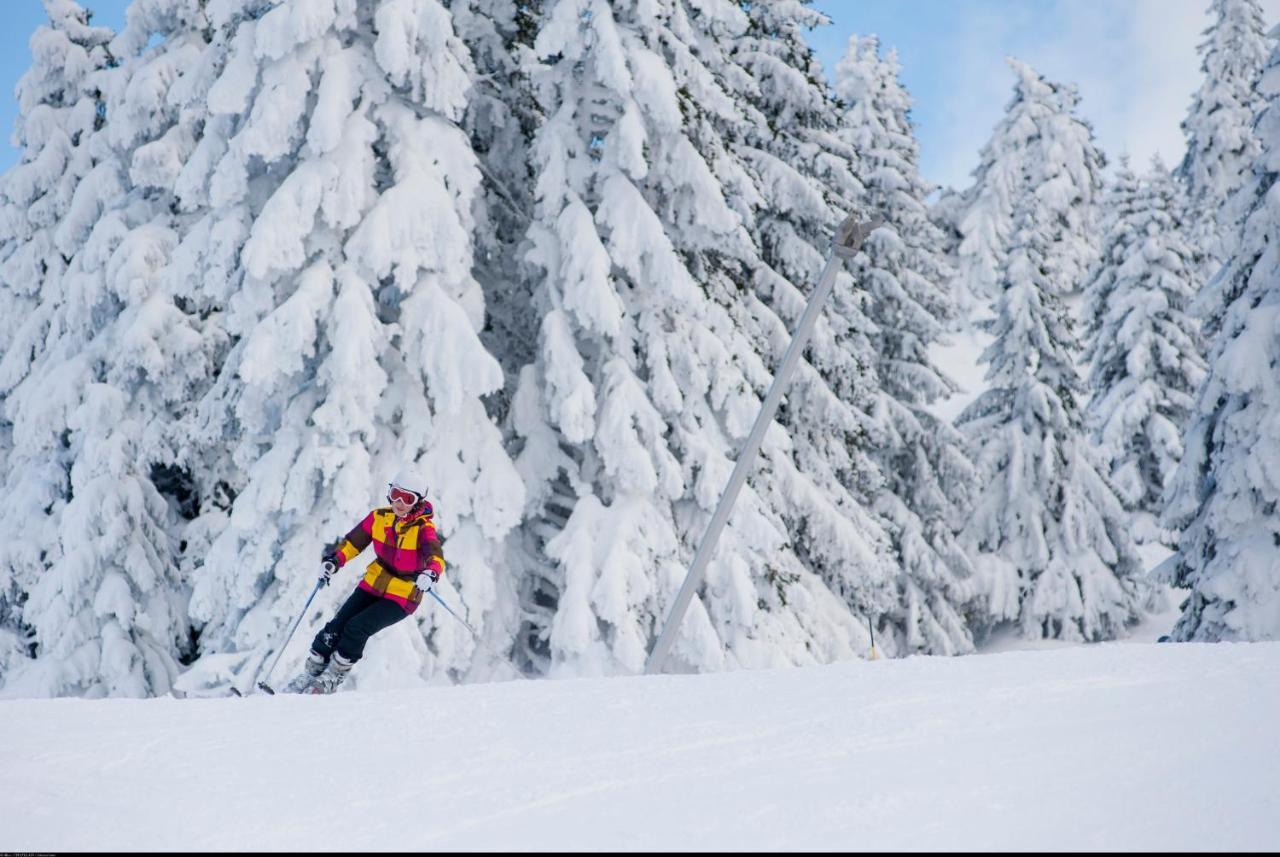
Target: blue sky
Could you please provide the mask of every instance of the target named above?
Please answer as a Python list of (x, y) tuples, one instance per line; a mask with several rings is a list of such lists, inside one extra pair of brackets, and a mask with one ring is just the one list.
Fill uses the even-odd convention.
[[(1173, 168), (1186, 150), (1180, 125), (1202, 80), (1197, 48), (1209, 23), (1209, 0), (819, 0), (814, 5), (834, 21), (816, 31), (810, 40), (830, 77), (851, 33), (880, 35), (882, 47), (897, 49), (903, 82), (916, 103), (912, 116), (921, 148), (921, 171), (928, 180), (955, 187), (967, 186), (981, 147), (1002, 115), (1012, 93), (1014, 77), (1004, 58), (1014, 55), (1051, 80), (1076, 84), (1082, 99), (1077, 113), (1094, 127), (1095, 140), (1111, 161), (1128, 154), (1136, 169), (1145, 169), (1155, 154)], [(1280, 22), (1280, 0), (1260, 0), (1268, 26)]]
[[(915, 101), (913, 117), (921, 147), (921, 170), (927, 180), (956, 187), (967, 185), (979, 151), (1003, 111), (1012, 91), (1013, 77), (1003, 58), (1015, 55), (1051, 79), (1076, 83), (1082, 98), (1080, 114), (1094, 126), (1096, 140), (1110, 159), (1127, 153), (1141, 169), (1156, 153), (1174, 167), (1185, 149), (1179, 125), (1200, 82), (1198, 44), (1208, 23), (1208, 0), (818, 0), (813, 4), (833, 20), (812, 33), (811, 41), (828, 75), (832, 74), (851, 33), (878, 34), (884, 47), (897, 49), (902, 80)], [(26, 39), (45, 18), (40, 0), (4, 0), (0, 21), (0, 126), (7, 141), (17, 111), (12, 89), (30, 61)], [(127, 0), (81, 0), (96, 13), (93, 22), (118, 28), (123, 24)], [(1270, 25), (1280, 21), (1280, 0), (1261, 0)], [(16, 162), (18, 155), (9, 145), (0, 145), (0, 171)]]

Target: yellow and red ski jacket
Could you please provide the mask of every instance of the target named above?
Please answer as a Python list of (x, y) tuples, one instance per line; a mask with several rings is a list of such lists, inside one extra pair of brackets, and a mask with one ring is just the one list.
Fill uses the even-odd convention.
[(422, 600), (423, 592), (414, 585), (418, 573), (424, 571), (444, 572), (445, 565), (440, 542), (433, 520), (433, 507), (424, 500), (422, 509), (402, 520), (397, 519), (390, 507), (376, 508), (338, 543), (336, 550), (341, 567), (369, 546), (373, 544), (376, 557), (368, 566), (358, 588), (396, 602), (408, 614), (412, 614)]

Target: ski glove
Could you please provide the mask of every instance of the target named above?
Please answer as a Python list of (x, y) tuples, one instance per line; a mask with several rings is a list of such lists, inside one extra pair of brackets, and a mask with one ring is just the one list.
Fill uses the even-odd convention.
[(440, 576), (438, 572), (434, 571), (424, 571), (419, 573), (415, 584), (419, 590), (425, 591), (438, 582)]
[(335, 556), (329, 555), (322, 560), (321, 569), (321, 577), (322, 585), (327, 585), (338, 569), (338, 565)]
[(339, 539), (325, 546), (322, 551), (321, 562), (331, 561), (339, 565), (339, 554), (343, 541), (342, 539)]

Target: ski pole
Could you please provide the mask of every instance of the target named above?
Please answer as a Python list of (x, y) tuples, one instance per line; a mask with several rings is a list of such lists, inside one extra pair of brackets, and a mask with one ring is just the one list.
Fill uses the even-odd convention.
[(274, 695), (275, 691), (265, 681), (270, 677), (298, 626), (304, 617), (312, 601), (321, 588), (328, 583), (329, 577), (337, 568), (327, 561), (324, 565), (326, 574), (320, 577), (285, 639), (279, 649), (276, 657), (262, 681), (257, 682), (257, 687), (270, 694)]
[(425, 591), (432, 596), (444, 609), (470, 631), (479, 646), (492, 656), (497, 657), (512, 669), (520, 679), (529, 679), (509, 659), (501, 655), (485, 644), (476, 630), (460, 616), (451, 609), (435, 591), (433, 587)]
[(879, 657), (875, 646), (874, 635), (874, 630), (870, 619), (867, 615), (867, 622), (870, 635), (871, 644), (870, 649), (869, 660), (875, 660)]

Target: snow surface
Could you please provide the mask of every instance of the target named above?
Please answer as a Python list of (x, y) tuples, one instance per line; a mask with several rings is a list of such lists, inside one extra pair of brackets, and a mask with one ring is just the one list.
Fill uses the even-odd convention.
[(910, 850), (914, 849), (1269, 850), (1280, 848), (1280, 643), (1104, 644), (973, 657), (854, 661), (819, 667), (677, 676), (509, 682), (390, 692), (341, 692), (333, 697), (253, 696), (246, 699), (62, 699), (0, 701), (0, 767), (9, 786), (0, 793), (0, 850), (316, 850)]
[(985, 374), (988, 368), (987, 364), (980, 363), (980, 356), (993, 337), (973, 328), (948, 333), (945, 342), (932, 343), (929, 348), (929, 355), (935, 366), (959, 386), (959, 390), (951, 396), (934, 404), (933, 413), (941, 419), (951, 422), (985, 389)]

